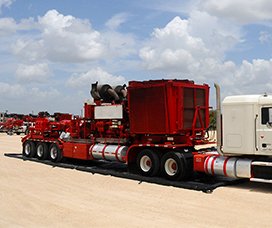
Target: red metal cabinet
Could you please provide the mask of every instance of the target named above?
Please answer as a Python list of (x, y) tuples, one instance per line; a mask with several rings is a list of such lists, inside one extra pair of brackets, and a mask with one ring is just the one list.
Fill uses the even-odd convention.
[(92, 144), (80, 143), (68, 142), (64, 142), (63, 145), (63, 156), (65, 157), (81, 159), (86, 160), (90, 160), (89, 149), (91, 145)]
[(202, 130), (207, 128), (209, 124), (209, 86), (205, 84), (203, 85), (196, 85), (193, 81), (183, 80), (154, 80), (150, 81), (141, 82), (133, 81), (129, 83), (128, 92), (128, 99), (130, 122), (130, 130), (132, 134), (174, 134), (185, 133), (192, 130)]

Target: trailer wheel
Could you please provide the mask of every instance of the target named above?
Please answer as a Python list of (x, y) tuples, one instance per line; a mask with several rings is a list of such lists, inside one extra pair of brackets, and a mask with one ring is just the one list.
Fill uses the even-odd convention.
[(5, 133), (7, 133), (7, 135), (13, 135), (13, 131), (11, 130), (9, 130)]
[(38, 159), (43, 160), (48, 158), (49, 153), (47, 144), (45, 143), (39, 142), (41, 143), (38, 143), (36, 148), (36, 152)]
[(52, 143), (50, 147), (49, 152), (50, 160), (54, 162), (57, 162), (61, 161), (62, 157), (62, 153), (58, 145), (54, 143)]
[(160, 169), (160, 160), (158, 154), (153, 151), (148, 149), (144, 149), (138, 154), (137, 159), (137, 167), (140, 173), (145, 176), (154, 176), (158, 174)]
[(35, 151), (35, 146), (34, 142), (30, 141), (26, 141), (23, 145), (23, 156), (28, 157), (34, 157), (36, 150)]
[(163, 175), (168, 179), (173, 180), (180, 180), (185, 179), (186, 175), (186, 165), (185, 160), (183, 155), (177, 152), (171, 152), (173, 151), (166, 153), (162, 158), (161, 163), (161, 167)]

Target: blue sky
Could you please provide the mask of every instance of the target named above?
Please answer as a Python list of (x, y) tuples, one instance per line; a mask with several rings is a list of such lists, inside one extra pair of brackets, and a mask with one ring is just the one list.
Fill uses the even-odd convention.
[[(90, 98), (89, 94), (90, 84), (97, 81), (114, 85), (126, 83), (131, 80), (144, 80), (166, 78), (191, 79), (198, 83), (207, 83), (212, 86), (215, 81), (221, 85), (223, 96), (234, 94), (241, 94), (272, 93), (272, 82), (271, 78), (272, 66), (272, 2), (268, 0), (233, 0), (189, 0), (185, 1), (171, 0), (167, 1), (157, 0), (140, 0), (136, 1), (118, 0), (85, 0), (69, 1), (37, 0), (33, 1), (21, 0), (0, 0), (0, 106), (0, 111), (5, 111), (21, 113), (39, 112), (39, 111), (80, 113), (85, 100)], [(211, 105), (214, 99), (214, 90), (211, 88)]]

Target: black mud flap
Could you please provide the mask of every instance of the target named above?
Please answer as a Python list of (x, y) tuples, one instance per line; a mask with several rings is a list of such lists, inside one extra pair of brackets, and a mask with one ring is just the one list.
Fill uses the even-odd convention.
[(65, 159), (61, 162), (57, 163), (47, 160), (40, 160), (36, 158), (29, 158), (25, 157), (21, 154), (15, 153), (5, 153), (4, 155), (8, 157), (41, 163), (55, 167), (74, 169), (81, 171), (88, 172), (95, 174), (110, 175), (116, 177), (124, 178), (139, 181), (138, 185), (143, 182), (152, 183), (167, 186), (171, 186), (179, 188), (189, 189), (193, 190), (202, 191), (206, 193), (211, 193), (215, 189), (222, 186), (233, 185), (243, 182), (248, 181), (243, 179), (236, 179), (221, 177), (211, 177), (204, 175), (199, 175), (195, 174), (190, 180), (186, 181), (172, 181), (159, 177), (148, 177), (128, 172), (126, 165), (121, 163), (101, 161), (86, 161), (71, 159)]

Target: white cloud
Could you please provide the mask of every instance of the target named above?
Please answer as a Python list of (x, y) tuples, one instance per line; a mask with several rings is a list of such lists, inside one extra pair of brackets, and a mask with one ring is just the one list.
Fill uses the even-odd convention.
[(126, 13), (120, 13), (115, 15), (106, 22), (106, 26), (110, 29), (112, 30), (116, 30), (120, 25), (126, 22), (129, 15)]
[(26, 91), (24, 87), (22, 85), (18, 84), (11, 84), (3, 82), (0, 82), (0, 90), (1, 98), (4, 97), (21, 97)]
[(224, 56), (225, 52), (231, 50), (234, 46), (242, 41), (242, 35), (241, 27), (220, 18), (211, 15), (206, 12), (196, 10), (192, 10), (190, 14), (188, 20), (188, 32), (191, 36), (200, 38), (208, 49), (213, 53), (212, 56)]
[(55, 88), (51, 88), (51, 87), (46, 90), (41, 90), (41, 88), (37, 87), (33, 87), (28, 91), (28, 95), (32, 97), (32, 99), (37, 101), (41, 101), (41, 99), (53, 98), (57, 99), (57, 97), (61, 96), (61, 93)]
[(88, 87), (89, 89), (91, 84), (96, 82), (97, 81), (101, 84), (106, 84), (115, 85), (124, 84), (126, 81), (124, 77), (123, 76), (119, 76), (113, 75), (109, 73), (98, 67), (93, 69), (92, 69), (84, 73), (75, 74), (70, 77), (67, 82), (67, 85), (74, 88), (80, 88), (80, 89)]
[(69, 15), (65, 16), (59, 13), (55, 10), (49, 10), (44, 16), (39, 18), (39, 23), (42, 27), (42, 36), (43, 44), (45, 47), (47, 58), (52, 61), (71, 62), (78, 62), (82, 61), (95, 60), (101, 58), (104, 54), (105, 48), (102, 42), (103, 39), (98, 31), (93, 30), (89, 22), (90, 21), (78, 19), (74, 17)]
[[(66, 111), (70, 108), (64, 105), (70, 100), (74, 100), (69, 97), (65, 97), (65, 94), (61, 93), (58, 89), (50, 87), (43, 88), (39, 87), (33, 87), (29, 85), (23, 85), (15, 83), (8, 83), (0, 82), (0, 100), (2, 111), (7, 110), (11, 112), (21, 113), (22, 112), (26, 114), (32, 112), (37, 113), (40, 111), (44, 111), (46, 110), (52, 113), (59, 111)], [(80, 103), (80, 100), (75, 101)], [(81, 105), (78, 106), (81, 107)]]
[[(13, 53), (25, 61), (40, 61), (48, 60), (52, 62), (76, 63), (105, 60), (115, 57), (127, 56), (129, 54), (135, 54), (135, 37), (130, 34), (125, 34), (112, 30), (107, 30), (100, 32), (92, 28), (91, 23), (87, 20), (76, 18), (70, 15), (65, 16), (54, 10), (50, 10), (43, 16), (38, 18), (37, 22), (31, 18), (27, 20), (22, 20), (18, 24), (13, 20), (5, 19), (13, 26), (4, 26), (5, 22), (3, 20), (3, 33), (7, 30), (18, 31), (23, 29), (36, 30), (35, 36), (31, 33), (28, 35), (20, 36), (12, 46)], [(119, 22), (114, 24), (109, 23), (109, 26), (116, 26), (121, 24), (125, 17), (122, 13), (116, 18), (119, 18)], [(0, 34), (1, 32), (1, 19), (0, 21)]]
[(16, 21), (12, 18), (0, 18), (0, 35), (2, 36), (11, 34), (16, 32), (17, 28), (17, 26)]
[[(93, 30), (89, 21), (76, 18), (70, 15), (65, 16), (54, 10), (50, 10), (43, 16), (38, 18), (38, 21), (34, 21), (33, 18), (22, 20), (17, 25), (14, 20), (10, 21), (11, 26), (5, 26), (9, 28), (17, 31), (25, 29), (30, 31), (34, 29), (41, 30), (34, 35), (31, 33), (20, 36), (12, 47), (14, 53), (25, 61), (39, 61), (43, 59), (46, 59), (53, 62), (80, 62), (96, 60), (102, 58), (105, 54), (106, 49), (103, 38), (99, 32), (95, 30)], [(1, 31), (1, 20), (0, 22), (0, 33)]]
[(213, 0), (189, 0), (185, 1), (175, 0), (170, 0), (166, 1), (162, 0), (150, 0), (147, 2), (142, 0), (141, 4), (145, 4), (145, 7), (152, 9), (156, 9), (162, 11), (176, 13), (179, 15), (190, 15), (191, 12), (196, 10), (204, 12), (222, 19), (230, 20), (234, 23), (242, 24), (258, 23), (262, 23), (266, 24), (267, 22), (271, 24), (272, 20), (272, 13), (271, 15), (272, 8), (272, 4), (271, 0)]
[(263, 44), (267, 43), (271, 43), (272, 39), (272, 34), (266, 31), (261, 31), (259, 35), (259, 41)]
[[(139, 55), (142, 60), (143, 64), (147, 69), (162, 72), (172, 77), (187, 78), (211, 84), (218, 81), (222, 86), (223, 94), (252, 93), (261, 93), (272, 89), (272, 60), (257, 59), (250, 61), (245, 60), (240, 64), (225, 60), (225, 53), (240, 42), (242, 36), (239, 27), (229, 25), (224, 23), (217, 18), (202, 12), (194, 11), (188, 19), (175, 18), (164, 27), (155, 29), (151, 36), (139, 53)], [(205, 27), (205, 24), (210, 25)]]
[(219, 0), (221, 1), (215, 0), (207, 0), (203, 1), (197, 1), (199, 8), (206, 11), (212, 15), (219, 17), (224, 17), (235, 21), (242, 24), (259, 23), (268, 21), (272, 21), (272, 4), (271, 0), (250, 0), (252, 1), (244, 0)]
[(12, 45), (12, 50), (15, 55), (19, 57), (24, 61), (28, 61), (30, 62), (37, 61), (46, 57), (46, 50), (44, 45), (44, 41), (41, 39), (33, 40), (35, 39), (27, 38), (18, 38), (16, 42)]
[[(54, 63), (79, 63), (101, 61), (111, 61), (116, 57), (124, 57), (137, 54), (136, 45), (136, 37), (132, 34), (118, 32), (112, 29), (117, 27), (125, 21), (126, 13), (115, 15), (107, 24), (111, 29), (104, 30), (100, 32), (92, 28), (90, 21), (74, 17), (70, 15), (64, 15), (55, 10), (49, 10), (45, 15), (40, 17), (36, 20), (32, 18), (24, 19), (18, 22), (11, 18), (0, 18), (0, 35), (5, 35), (10, 41), (11, 50), (16, 57), (21, 61), (28, 64), (47, 61)], [(24, 34), (19, 32), (24, 30)]]
[[(218, 79), (216, 80), (221, 86), (223, 97), (228, 95), (243, 94), (262, 94), (266, 92), (271, 93), (272, 89), (272, 77), (271, 73), (272, 69), (272, 59), (268, 60), (259, 59), (255, 59), (251, 61), (244, 60), (241, 64), (234, 64), (233, 62), (229, 62), (226, 68), (226, 62), (221, 63), (216, 66), (217, 70), (213, 69), (208, 64), (207, 67), (212, 75), (218, 74)], [(208, 81), (208, 78), (204, 79)]]
[(165, 28), (159, 29), (160, 28), (155, 29), (149, 42), (147, 42), (146, 46), (141, 49), (139, 54), (147, 68), (149, 69), (173, 71), (181, 70), (188, 73), (190, 65), (194, 63), (194, 55), (198, 53), (203, 54), (207, 53), (208, 51), (205, 46), (201, 39), (191, 36), (188, 31), (188, 20), (183, 20), (177, 16), (164, 27)]
[[(200, 68), (208, 62), (220, 62), (224, 57), (226, 50), (230, 50), (233, 46), (239, 42), (239, 31), (235, 31), (236, 29), (231, 27), (228, 32), (227, 27), (229, 25), (224, 26), (218, 19), (202, 12), (195, 11), (189, 19), (181, 19), (180, 17), (176, 17), (163, 28), (155, 28), (150, 40), (146, 42), (145, 46), (140, 50), (139, 55), (147, 69), (154, 70), (159, 70), (169, 72), (176, 72), (178, 71), (186, 73), (193, 72)], [(203, 28), (205, 24), (209, 24), (209, 28), (205, 30)]]
[(23, 19), (17, 23), (14, 19), (15, 18), (0, 18), (0, 36), (6, 36), (11, 35), (17, 32), (17, 31), (37, 29), (38, 27), (33, 18)]
[(16, 71), (17, 79), (22, 82), (28, 83), (29, 82), (45, 82), (48, 78), (50, 75), (50, 71), (48, 65), (45, 63), (39, 63), (37, 64), (30, 65), (20, 64), (18, 67)]
[(17, 30), (25, 30), (23, 31), (31, 30), (29, 31), (34, 30), (39, 30), (40, 26), (39, 25), (34, 19), (35, 18), (29, 17), (31, 18), (25, 18), (21, 19), (19, 23), (17, 23)]
[(268, 85), (272, 85), (272, 73), (271, 75), (272, 69), (272, 59), (268, 60), (259, 59), (255, 59), (251, 61), (253, 62), (249, 62), (245, 60), (244, 60), (241, 65), (238, 69), (235, 75), (235, 81), (237, 81), (240, 85), (249, 86), (253, 88), (257, 86), (261, 86), (264, 88)]
[(0, 11), (1, 13), (1, 9), (4, 7), (8, 7), (15, 1), (13, 0), (0, 0)]

